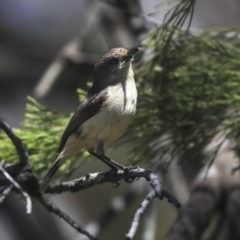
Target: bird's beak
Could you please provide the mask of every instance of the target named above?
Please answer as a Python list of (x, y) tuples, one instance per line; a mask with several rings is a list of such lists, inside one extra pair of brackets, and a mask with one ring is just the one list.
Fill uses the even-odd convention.
[(125, 63), (131, 60), (137, 52), (138, 52), (142, 49), (139, 47), (128, 51), (127, 55), (122, 59), (122, 62), (126, 62)]

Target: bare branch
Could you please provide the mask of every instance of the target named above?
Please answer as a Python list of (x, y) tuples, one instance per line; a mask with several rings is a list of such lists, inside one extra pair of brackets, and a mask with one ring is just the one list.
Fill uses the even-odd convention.
[[(110, 171), (106, 173), (102, 172), (88, 174), (85, 176), (75, 180), (54, 185), (51, 185), (47, 188), (46, 193), (60, 193), (68, 191), (77, 192), (82, 190), (87, 189), (96, 185), (101, 184), (108, 182), (118, 182), (124, 179), (125, 175), (123, 170), (118, 170), (117, 172), (113, 171)], [(151, 186), (155, 192), (158, 197), (161, 198), (165, 197), (169, 202), (174, 204), (178, 209), (181, 205), (170, 193), (163, 189), (161, 184), (157, 175), (148, 170), (141, 168), (132, 168), (128, 173), (128, 177), (133, 179), (142, 177), (149, 181)]]
[(180, 208), (181, 206), (181, 205), (176, 198), (167, 191), (168, 190), (163, 189), (162, 192), (162, 196), (163, 196), (167, 199), (169, 203), (171, 203), (177, 207), (175, 208)]
[(27, 167), (25, 168), (30, 167), (30, 165), (28, 159), (28, 154), (22, 143), (22, 142), (15, 134), (12, 130), (10, 126), (2, 119), (0, 117), (0, 127), (6, 134), (12, 142), (15, 147), (19, 157), (19, 161), (20, 165), (22, 168)]
[[(106, 172), (100, 172), (87, 174), (86, 176), (74, 180), (69, 182), (65, 182), (58, 184), (54, 185), (50, 185), (46, 191), (46, 193), (60, 193), (68, 191), (75, 192), (82, 190), (87, 189), (96, 185), (105, 183), (107, 182), (114, 183), (124, 179), (125, 175), (123, 170), (118, 170), (117, 172), (113, 171)], [(161, 185), (157, 177), (149, 170), (144, 169), (140, 168), (134, 168), (134, 169), (129, 170), (128, 177), (133, 179), (142, 177), (146, 179), (147, 181), (151, 181), (151, 184), (157, 193), (160, 193), (161, 189)]]
[(151, 206), (150, 204), (145, 214), (144, 219), (144, 223), (143, 230), (144, 228), (142, 235), (142, 240), (155, 240), (156, 238), (157, 219), (158, 211), (158, 205), (155, 203), (157, 202), (152, 202)]
[(28, 193), (24, 191), (20, 185), (14, 180), (2, 166), (1, 164), (0, 166), (0, 170), (9, 181), (12, 185), (14, 185), (15, 188), (25, 197), (27, 205), (26, 203), (26, 211), (29, 215), (31, 213), (32, 209), (32, 204), (31, 199)]
[[(19, 157), (19, 163), (15, 165), (14, 170), (18, 169), (16, 170), (18, 171), (14, 171), (16, 177), (22, 170), (27, 169), (31, 167), (30, 166), (28, 158), (28, 154), (22, 143), (22, 142), (15, 134), (12, 130), (10, 126), (2, 119), (0, 117), (0, 127), (6, 134), (12, 142), (16, 149), (17, 153)], [(0, 196), (0, 202), (2, 202), (9, 193), (13, 190), (14, 186), (15, 186), (26, 199), (27, 203), (27, 214), (31, 213), (32, 203), (31, 205), (31, 200), (29, 196), (21, 187), (11, 176), (8, 171), (6, 171), (4, 167), (0, 164), (0, 170), (4, 175), (7, 180), (11, 183), (11, 185), (4, 189)], [(13, 170), (13, 167), (10, 167), (11, 165), (8, 166)]]
[(151, 191), (143, 201), (139, 207), (134, 215), (132, 223), (129, 231), (126, 235), (126, 239), (129, 240), (131, 240), (134, 236), (138, 227), (139, 221), (141, 216), (144, 212), (148, 206), (153, 200), (157, 195), (155, 191)]
[(54, 205), (48, 200), (40, 195), (37, 198), (40, 203), (49, 211), (52, 212), (61, 218), (69, 224), (74, 228), (80, 233), (84, 234), (85, 235), (90, 239), (93, 240), (97, 240), (97, 238), (93, 236), (88, 232), (81, 226), (79, 225), (73, 220), (65, 213), (58, 208)]
[(6, 187), (1, 191), (0, 192), (1, 192), (0, 195), (0, 203), (2, 203), (6, 197), (7, 196), (10, 194), (13, 188), (13, 187), (12, 183), (10, 186)]
[[(172, 195), (162, 188), (162, 186), (157, 175), (148, 170), (140, 168), (132, 168), (128, 173), (128, 177), (133, 179), (142, 177), (149, 181), (153, 191), (149, 193), (142, 203), (140, 207), (137, 211), (134, 217), (131, 228), (129, 232), (126, 236), (126, 239), (132, 239), (137, 229), (140, 217), (147, 207), (155, 197), (161, 198), (165, 197), (169, 202), (174, 204), (176, 207), (180, 207), (180, 204)], [(117, 182), (125, 178), (124, 171), (120, 170), (117, 172), (112, 171), (105, 173), (95, 173), (89, 174), (79, 179), (69, 182), (62, 183), (54, 186), (50, 186), (46, 191), (48, 193), (61, 193), (65, 191), (71, 191), (73, 192), (83, 190), (91, 187), (95, 185), (100, 184), (107, 182)]]
[[(117, 217), (120, 213), (125, 211), (127, 207), (129, 207), (134, 200), (142, 193), (142, 188), (134, 188), (132, 187), (125, 192), (116, 196), (112, 199), (111, 200), (107, 207), (103, 210), (101, 215), (94, 220), (89, 222), (86, 226), (86, 229), (90, 232), (96, 236), (99, 232), (104, 230), (104, 229), (113, 219)], [(84, 237), (79, 240), (85, 240), (86, 238)]]

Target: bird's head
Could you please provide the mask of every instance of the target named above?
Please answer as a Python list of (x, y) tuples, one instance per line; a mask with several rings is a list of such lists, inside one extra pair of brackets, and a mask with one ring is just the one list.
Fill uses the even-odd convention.
[(116, 82), (123, 81), (128, 77), (129, 71), (132, 71), (131, 66), (131, 60), (132, 62), (134, 56), (140, 49), (141, 48), (137, 48), (132, 50), (128, 50), (124, 48), (114, 48), (103, 54), (99, 60), (96, 64), (94, 70), (94, 77), (96, 81), (102, 81), (99, 79), (103, 79), (106, 81)]

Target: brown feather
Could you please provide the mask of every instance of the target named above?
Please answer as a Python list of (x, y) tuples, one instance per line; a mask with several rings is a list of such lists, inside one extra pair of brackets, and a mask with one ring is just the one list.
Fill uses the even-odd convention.
[[(81, 125), (82, 124), (101, 110), (101, 108), (105, 101), (107, 92), (106, 90), (103, 90), (98, 93), (88, 96), (86, 98), (80, 105), (78, 109), (72, 117), (68, 124), (68, 125), (62, 136), (60, 144), (57, 152), (60, 153), (63, 149), (67, 140), (71, 134), (75, 132)], [(91, 92), (92, 88), (90, 91)]]

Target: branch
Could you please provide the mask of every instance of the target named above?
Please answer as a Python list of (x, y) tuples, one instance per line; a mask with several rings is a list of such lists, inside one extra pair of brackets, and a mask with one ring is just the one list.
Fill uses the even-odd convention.
[[(108, 182), (112, 183), (113, 182), (117, 182), (124, 179), (125, 175), (123, 170), (118, 170), (117, 172), (111, 171), (104, 173), (105, 172), (90, 173), (85, 176), (75, 180), (54, 185), (50, 185), (45, 192), (53, 194), (60, 193), (69, 191), (72, 192), (77, 192), (82, 190), (87, 189), (96, 185), (101, 184)], [(128, 173), (128, 177), (133, 179), (142, 177), (149, 181), (151, 186), (156, 194), (160, 198), (165, 197), (169, 202), (174, 204), (178, 209), (181, 205), (170, 193), (163, 189), (158, 177), (158, 176), (149, 170), (141, 168), (132, 168)]]
[[(77, 192), (82, 190), (87, 189), (96, 185), (101, 184), (108, 182), (110, 183), (117, 182), (124, 179), (125, 175), (123, 170), (118, 170), (117, 172), (111, 171), (104, 173), (106, 172), (100, 172), (87, 174), (87, 175), (78, 179), (68, 182), (64, 182), (59, 184), (53, 185), (51, 185), (47, 188), (46, 193), (60, 193), (69, 191), (72, 192)], [(138, 178), (143, 177), (148, 181), (152, 180), (150, 176), (154, 175), (150, 170), (140, 169), (142, 168), (138, 168), (136, 169), (131, 169), (128, 174), (129, 179), (130, 178)], [(158, 190), (162, 188), (159, 181), (154, 185), (160, 185), (159, 187), (156, 187), (156, 191), (160, 191)], [(155, 182), (155, 178), (154, 181)]]
[(22, 142), (15, 134), (12, 130), (10, 126), (2, 119), (0, 117), (0, 127), (6, 134), (12, 142), (16, 149), (17, 153), (19, 157), (19, 161), (20, 165), (21, 168), (25, 168), (23, 167), (29, 168), (30, 166), (28, 159), (28, 154), (22, 143)]
[[(86, 229), (96, 236), (97, 236), (99, 232), (103, 230), (113, 219), (117, 217), (120, 213), (125, 211), (127, 207), (129, 207), (136, 198), (139, 197), (140, 193), (142, 189), (136, 188), (131, 188), (126, 191), (125, 192), (114, 197), (111, 200), (107, 206), (102, 212), (95, 220), (91, 221), (86, 225)], [(80, 240), (86, 240), (84, 239), (86, 238), (82, 239)]]
[[(128, 173), (128, 177), (133, 179), (143, 177), (148, 181), (150, 181), (150, 184), (153, 189), (144, 200), (134, 216), (133, 222), (128, 234), (126, 235), (126, 239), (132, 239), (135, 234), (136, 233), (140, 217), (147, 207), (152, 201), (156, 197), (161, 199), (164, 197), (171, 203), (175, 205), (178, 209), (181, 205), (170, 193), (163, 189), (161, 184), (157, 175), (148, 170), (140, 168), (132, 168)], [(46, 193), (61, 193), (65, 191), (69, 191), (74, 192), (86, 189), (96, 185), (101, 184), (107, 182), (118, 182), (126, 177), (123, 170), (118, 170), (117, 172), (111, 171), (105, 173), (99, 172), (101, 173), (95, 173), (89, 174), (79, 179), (69, 182), (62, 183), (57, 185), (51, 186), (46, 190)]]
[(86, 235), (89, 239), (93, 240), (97, 240), (97, 238), (93, 236), (82, 227), (80, 226), (66, 214), (63, 212), (49, 201), (45, 198), (40, 195), (37, 198), (40, 203), (49, 211), (52, 212), (58, 216), (63, 219), (68, 223), (80, 233)]
[(153, 200), (154, 198), (158, 196), (155, 191), (151, 191), (143, 201), (139, 207), (134, 215), (134, 217), (129, 231), (126, 235), (126, 240), (131, 240), (134, 236), (138, 227), (139, 221), (141, 216), (144, 212), (148, 206)]
[(168, 202), (173, 204), (173, 206), (174, 204), (176, 208), (180, 208), (181, 206), (181, 205), (177, 199), (166, 190), (164, 189), (162, 190), (162, 194), (168, 201)]
[(142, 235), (142, 240), (155, 240), (156, 238), (157, 221), (158, 211), (158, 207), (156, 203), (157, 202), (152, 202), (151, 206), (150, 204), (146, 212), (144, 217), (144, 221)]
[[(25, 197), (27, 205), (26, 203), (26, 211), (29, 215), (31, 213), (32, 209), (32, 204), (31, 199), (28, 193), (24, 191), (20, 185), (10, 176), (2, 166), (1, 164), (0, 166), (0, 170), (13, 186)], [(12, 190), (12, 187), (9, 187), (8, 190), (6, 189), (8, 191)]]
[(6, 197), (7, 196), (10, 194), (13, 188), (13, 185), (11, 185), (9, 186), (4, 188), (3, 186), (3, 189), (0, 194), (0, 203), (2, 203)]
[[(97, 236), (100, 231), (103, 232), (107, 225), (112, 222), (114, 218), (118, 217), (120, 213), (124, 212), (128, 208), (132, 205), (131, 204), (145, 192), (145, 188), (142, 187), (142, 183), (140, 182), (136, 182), (137, 186), (133, 187), (133, 185), (130, 185), (130, 189), (128, 189), (123, 193), (118, 194), (117, 196), (113, 197), (107, 206), (102, 212), (96, 219), (91, 221), (86, 225), (86, 229), (96, 236)], [(81, 240), (85, 240), (85, 238), (83, 239), (79, 239)]]

